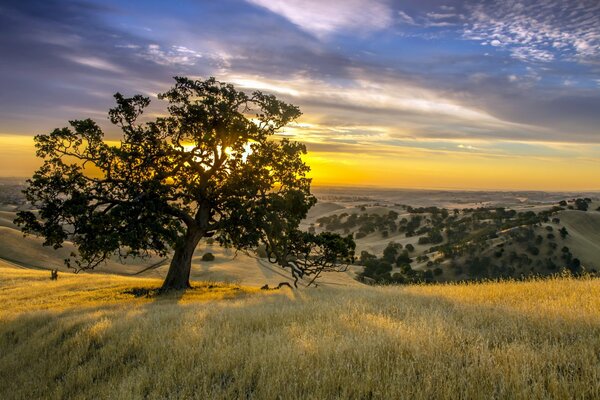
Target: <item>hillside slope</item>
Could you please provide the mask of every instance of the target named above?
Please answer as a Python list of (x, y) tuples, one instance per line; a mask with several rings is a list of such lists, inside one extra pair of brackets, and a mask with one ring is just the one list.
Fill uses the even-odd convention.
[(594, 211), (585, 212), (584, 211), (562, 211), (559, 216), (561, 224), (565, 226), (569, 234), (564, 243), (571, 249), (572, 253), (580, 259), (583, 265), (588, 267), (592, 266), (600, 270), (600, 212)]

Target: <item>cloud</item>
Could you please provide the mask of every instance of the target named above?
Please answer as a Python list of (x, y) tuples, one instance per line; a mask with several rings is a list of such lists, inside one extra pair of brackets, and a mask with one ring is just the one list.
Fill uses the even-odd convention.
[(398, 13), (398, 16), (401, 22), (411, 25), (416, 25), (416, 24), (413, 18), (405, 12), (401, 10), (400, 10), (396, 13)]
[(459, 144), (457, 147), (460, 149), (474, 151), (480, 150), (480, 149), (474, 146), (470, 145)]
[(382, 29), (391, 25), (393, 21), (391, 8), (382, 0), (346, 0), (342, 1), (328, 0), (246, 0), (249, 2), (282, 16), (302, 29), (310, 33), (320, 37), (341, 31), (367, 32)]
[[(10, 55), (0, 67), (1, 130), (16, 132), (44, 131), (69, 119), (101, 114), (85, 111), (97, 109), (103, 114), (112, 104), (111, 94), (118, 91), (128, 94), (141, 93), (152, 96), (169, 88), (173, 74), (202, 78), (214, 75), (243, 89), (267, 91), (301, 107), (305, 126), (290, 127), (285, 133), (314, 142), (354, 141), (356, 146), (393, 145), (399, 140), (432, 141), (457, 141), (449, 147), (458, 152), (457, 145), (486, 140), (568, 141), (574, 143), (599, 143), (599, 69), (589, 62), (571, 67), (563, 60), (582, 60), (575, 54), (593, 54), (593, 28), (571, 43), (559, 37), (540, 45), (530, 27), (509, 27), (521, 37), (518, 43), (508, 35), (481, 32), (481, 38), (465, 40), (461, 28), (472, 29), (477, 8), (465, 9), (464, 3), (443, 7), (413, 0), (401, 4), (406, 12), (394, 9), (388, 17), (374, 18), (377, 13), (366, 1), (332, 2), (322, 1), (270, 2), (257, 8), (259, 0), (249, 3), (230, 0), (215, 2), (189, 2), (185, 14), (163, 4), (153, 14), (137, 13), (136, 8), (111, 10), (85, 10), (70, 5), (69, 1), (48, 2), (14, 2), (14, 16), (8, 19), (0, 12), (0, 31), (11, 40), (0, 41), (1, 53)], [(497, 18), (490, 28), (512, 22), (508, 16), (499, 17), (503, 4), (482, 7), (487, 18)], [(297, 29), (283, 11), (274, 13), (266, 5), (300, 13), (293, 17), (303, 29)], [(164, 112), (164, 104), (154, 101), (147, 115)], [(364, 32), (385, 27), (374, 40), (362, 36)], [(380, 3), (388, 16), (394, 1)], [(520, 9), (521, 15), (537, 15), (535, 9)], [(437, 29), (438, 24), (453, 24), (453, 29)], [(415, 38), (413, 32), (436, 35)], [(577, 84), (564, 86), (567, 77)], [(203, 15), (203, 24), (197, 24), (197, 15)], [(565, 32), (576, 31), (575, 27), (564, 27)], [(309, 14), (316, 18), (311, 29)], [(361, 20), (375, 21), (363, 27)], [(487, 45), (474, 45), (470, 40), (476, 40)], [(152, 32), (144, 31), (142, 26), (151, 26)]]
[(137, 54), (143, 58), (160, 65), (167, 66), (179, 65), (188, 66), (195, 65), (199, 59), (204, 56), (200, 53), (183, 46), (171, 46), (164, 50), (159, 44), (153, 43), (146, 46), (144, 50)]
[(66, 58), (77, 64), (103, 71), (115, 73), (123, 73), (124, 69), (106, 60), (96, 57), (77, 56), (71, 55)]
[(507, 51), (516, 59), (526, 62), (549, 63), (557, 58), (569, 61), (589, 62), (600, 58), (600, 3), (594, 0), (547, 0), (532, 2), (498, 0), (488, 3), (468, 6), (468, 20), (463, 33), (463, 38), (479, 41)]
[(457, 16), (455, 13), (442, 13), (430, 12), (426, 14), (428, 16), (427, 17), (438, 20), (440, 19), (444, 19), (453, 18)]

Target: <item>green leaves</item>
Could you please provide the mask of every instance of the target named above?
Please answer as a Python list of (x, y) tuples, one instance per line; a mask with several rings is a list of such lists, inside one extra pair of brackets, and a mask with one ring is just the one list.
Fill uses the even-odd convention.
[[(272, 137), (281, 128), (301, 115), (299, 108), (283, 102), (271, 95), (255, 92), (249, 95), (213, 78), (202, 81), (177, 76), (175, 86), (158, 97), (169, 102), (168, 115), (142, 124), (138, 120), (150, 103), (150, 98), (138, 95), (129, 98), (115, 93), (116, 106), (109, 111), (109, 120), (121, 129), (122, 137), (118, 146), (108, 144), (100, 127), (90, 119), (70, 121), (70, 126), (35, 137), (37, 153), (45, 162), (29, 182), (25, 196), (39, 211), (20, 213), (16, 221), (25, 233), (44, 236), (46, 245), (58, 247), (66, 240), (72, 241), (79, 250), (74, 265), (67, 259), (67, 264), (78, 269), (93, 268), (111, 255), (126, 256), (166, 255), (171, 249), (181, 249), (188, 237), (216, 236), (220, 243), (240, 249), (252, 248), (266, 241), (285, 267), (293, 262), (302, 266), (308, 276), (321, 267), (332, 268), (341, 260), (349, 260), (353, 254), (354, 244), (351, 239), (336, 236), (304, 234), (298, 230), (299, 224), (316, 200), (310, 193), (310, 180), (306, 176), (310, 169), (300, 157), (307, 152), (304, 145), (284, 139), (278, 140)], [(302, 256), (305, 264), (297, 263)]]

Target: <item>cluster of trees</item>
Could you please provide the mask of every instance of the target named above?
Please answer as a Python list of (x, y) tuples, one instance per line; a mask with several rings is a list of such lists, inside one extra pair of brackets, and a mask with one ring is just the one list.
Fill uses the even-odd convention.
[(378, 257), (366, 251), (362, 251), (358, 262), (365, 267), (359, 277), (366, 282), (403, 284), (416, 283), (429, 283), (435, 281), (434, 277), (443, 273), (442, 269), (438, 267), (432, 270), (428, 269), (423, 271), (419, 270), (414, 270), (411, 265), (415, 260), (410, 253), (414, 252), (414, 246), (407, 244), (404, 249), (400, 243), (390, 242), (383, 251), (383, 257)]
[(587, 211), (588, 211), (589, 205), (592, 202), (591, 198), (575, 198), (577, 199), (573, 199), (568, 202), (565, 200), (560, 201), (559, 204), (560, 206), (565, 207), (572, 210)]
[[(560, 219), (554, 215), (570, 205), (561, 204), (540, 212), (511, 210), (502, 207), (492, 208), (479, 208), (449, 211), (435, 207), (405, 208), (414, 215), (408, 220), (404, 218), (398, 222), (398, 230), (406, 233), (406, 236), (419, 235), (418, 244), (433, 244), (429, 251), (440, 251), (442, 259), (450, 260), (450, 266), (456, 275), (473, 279), (527, 276), (544, 270), (555, 271), (564, 266), (574, 274), (581, 273), (581, 263), (568, 251), (555, 252), (559, 247), (556, 240), (559, 236), (564, 240), (569, 234), (565, 226), (558, 228), (555, 236), (553, 226), (547, 225), (542, 235), (537, 228), (546, 223), (560, 224)], [(442, 272), (438, 264), (428, 260), (427, 255), (420, 255), (413, 258), (399, 244), (391, 243), (384, 249), (382, 258), (363, 252), (361, 262), (365, 267), (362, 277), (379, 282), (394, 283), (427, 282), (435, 278), (435, 271)], [(575, 199), (570, 202), (580, 211), (590, 203), (589, 199)], [(411, 266), (414, 259), (419, 263), (426, 262), (429, 269), (414, 271)], [(495, 248), (491, 247), (494, 239), (506, 234), (507, 241), (500, 243)], [(505, 243), (518, 245), (513, 250), (505, 252)], [(448, 237), (445, 244), (443, 236)]]
[[(403, 233), (407, 237), (428, 235), (420, 239), (420, 244), (438, 244), (443, 242), (443, 236), (441, 231), (446, 225), (450, 225), (450, 221), (455, 219), (458, 214), (458, 210), (451, 216), (447, 209), (435, 207), (428, 207), (414, 208), (406, 205), (406, 210), (415, 215), (398, 220), (399, 215), (396, 211), (392, 210), (384, 214), (370, 213), (356, 214), (341, 213), (322, 217), (315, 220), (319, 227), (331, 232), (342, 231), (346, 234), (354, 231), (354, 239), (360, 239), (374, 232), (378, 232), (385, 238), (394, 233)], [(311, 231), (314, 231), (314, 227), (310, 227)]]
[(354, 229), (358, 228), (354, 234), (355, 238), (359, 239), (369, 234), (377, 231), (381, 233), (383, 237), (387, 237), (389, 234), (397, 231), (398, 227), (395, 221), (397, 220), (399, 215), (396, 211), (391, 210), (387, 213), (382, 215), (374, 213), (370, 214), (366, 213), (361, 214), (351, 213), (353, 214), (344, 213), (327, 216), (322, 217), (316, 220), (319, 227), (325, 228), (325, 230), (333, 232), (341, 230), (346, 234), (350, 233)]

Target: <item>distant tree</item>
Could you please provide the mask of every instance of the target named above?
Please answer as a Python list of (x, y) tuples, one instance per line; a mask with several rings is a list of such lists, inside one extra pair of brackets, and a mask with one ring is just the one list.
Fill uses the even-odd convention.
[(413, 260), (410, 257), (407, 250), (403, 250), (397, 258), (396, 260), (396, 264), (398, 267), (402, 267), (403, 265), (407, 265), (411, 263), (412, 263)]
[(569, 234), (566, 228), (564, 227), (562, 227), (559, 231), (561, 238), (565, 239), (568, 234)]
[(378, 259), (376, 258), (378, 257), (374, 255), (369, 253), (368, 251), (363, 250), (360, 254), (359, 260), (362, 265), (365, 265), (367, 261), (374, 260)]
[(386, 262), (390, 263), (394, 263), (399, 252), (402, 246), (398, 243), (392, 242), (390, 242), (383, 251), (383, 258)]
[[(334, 235), (299, 234), (297, 227), (316, 200), (310, 192), (309, 168), (301, 159), (305, 145), (273, 137), (281, 128), (301, 115), (298, 108), (258, 91), (249, 95), (212, 78), (203, 81), (177, 77), (175, 87), (158, 97), (169, 102), (168, 115), (141, 124), (137, 121), (151, 100), (140, 95), (128, 98), (116, 93), (116, 107), (109, 111), (110, 121), (121, 129), (123, 135), (119, 145), (110, 145), (99, 126), (91, 119), (70, 121), (71, 128), (56, 129), (49, 134), (35, 136), (37, 154), (45, 163), (33, 176), (24, 194), (40, 212), (20, 212), (16, 220), (26, 234), (36, 234), (45, 237), (44, 244), (58, 249), (68, 239), (79, 249), (67, 265), (78, 270), (94, 268), (110, 256), (143, 257), (153, 253), (164, 257), (174, 251), (162, 290), (188, 288), (192, 255), (201, 238), (214, 236), (221, 244), (239, 249), (252, 249), (265, 242), (282, 267), (289, 267), (295, 262), (289, 258), (302, 256), (310, 260), (309, 275), (320, 261), (327, 269), (353, 251), (353, 241)], [(297, 246), (290, 242), (301, 239)]]
[(568, 268), (571, 273), (576, 274), (580, 273), (581, 271), (581, 263), (579, 259), (577, 258), (572, 258), (568, 263)]
[(589, 206), (589, 202), (584, 199), (579, 198), (575, 200), (575, 208), (580, 211), (587, 211)]

